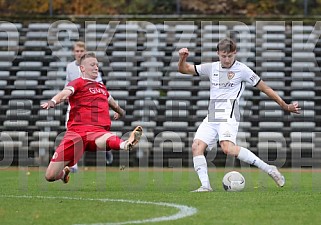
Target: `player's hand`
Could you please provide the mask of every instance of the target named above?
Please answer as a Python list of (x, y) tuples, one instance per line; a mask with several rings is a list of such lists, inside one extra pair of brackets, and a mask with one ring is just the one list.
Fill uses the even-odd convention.
[(53, 108), (55, 107), (55, 103), (51, 100), (49, 100), (49, 101), (42, 104), (41, 103), (41, 107), (44, 109), (48, 109)]
[(179, 50), (179, 57), (182, 58), (187, 58), (189, 54), (189, 52), (187, 48), (183, 48)]
[(115, 112), (114, 116), (113, 117), (114, 120), (117, 120), (126, 115), (124, 114), (126, 113), (125, 110), (124, 110), (120, 108), (120, 109), (122, 113)]
[(300, 114), (301, 107), (300, 109), (298, 102), (294, 102), (290, 104), (288, 104), (287, 109), (287, 111), (292, 112), (290, 113)]
[(115, 112), (113, 118), (115, 120), (117, 120), (121, 118), (121, 115), (119, 113)]

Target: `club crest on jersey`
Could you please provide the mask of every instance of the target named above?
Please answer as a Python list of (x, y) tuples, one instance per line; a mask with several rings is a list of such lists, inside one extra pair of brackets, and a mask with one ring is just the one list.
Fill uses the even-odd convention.
[(230, 81), (235, 75), (235, 73), (231, 71), (228, 71), (227, 73), (227, 77)]

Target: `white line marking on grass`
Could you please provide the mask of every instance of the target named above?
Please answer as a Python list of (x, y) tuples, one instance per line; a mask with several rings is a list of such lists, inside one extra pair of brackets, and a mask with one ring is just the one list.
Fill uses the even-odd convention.
[(7, 195), (0, 195), (0, 197), (9, 198), (28, 198), (51, 199), (62, 199), (69, 200), (90, 201), (113, 202), (118, 202), (134, 204), (144, 204), (155, 205), (165, 207), (170, 207), (175, 208), (179, 210), (179, 212), (173, 215), (153, 218), (141, 220), (128, 221), (113, 223), (105, 223), (83, 224), (73, 224), (76, 225), (114, 225), (135, 224), (152, 223), (156, 222), (176, 220), (186, 217), (191, 216), (197, 213), (197, 209), (195, 208), (183, 205), (176, 204), (163, 202), (153, 202), (136, 200), (114, 199), (101, 199), (87, 198), (65, 197), (40, 196), (29, 196), (25, 195), (21, 196)]

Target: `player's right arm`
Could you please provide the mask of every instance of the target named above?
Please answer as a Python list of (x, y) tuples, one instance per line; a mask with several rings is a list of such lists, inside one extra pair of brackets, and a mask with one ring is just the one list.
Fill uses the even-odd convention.
[(186, 60), (189, 54), (189, 52), (187, 48), (183, 48), (179, 50), (179, 54), (178, 71), (181, 73), (186, 74), (190, 74), (195, 75), (197, 74), (195, 70), (195, 66), (190, 64), (186, 62)]
[(42, 104), (41, 105), (42, 108), (46, 109), (53, 108), (58, 104), (69, 98), (69, 96), (73, 93), (71, 89), (70, 88), (66, 88), (64, 89), (53, 97), (52, 99)]

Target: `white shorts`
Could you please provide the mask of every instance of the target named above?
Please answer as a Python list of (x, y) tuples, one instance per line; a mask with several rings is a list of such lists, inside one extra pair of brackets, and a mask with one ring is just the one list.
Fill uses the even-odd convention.
[(204, 142), (208, 145), (208, 149), (206, 150), (211, 150), (217, 143), (217, 141), (227, 140), (232, 142), (236, 145), (236, 140), (239, 124), (239, 122), (235, 121), (235, 119), (228, 120), (227, 122), (208, 122), (206, 117), (198, 128), (196, 133), (194, 139), (198, 139)]

